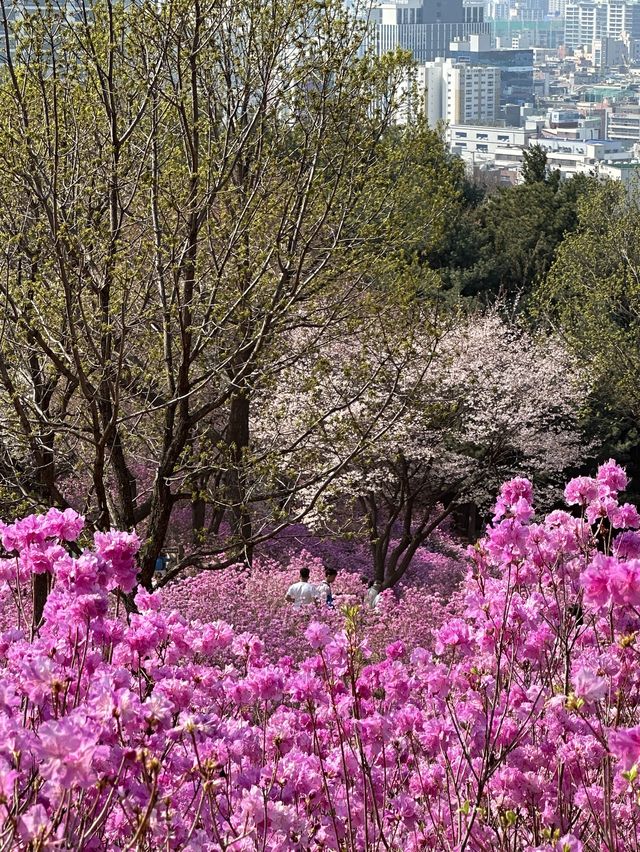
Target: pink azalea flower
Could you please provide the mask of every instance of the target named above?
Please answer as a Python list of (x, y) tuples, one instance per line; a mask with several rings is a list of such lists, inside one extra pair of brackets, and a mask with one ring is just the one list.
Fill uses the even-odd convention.
[[(610, 526), (635, 524), (635, 511), (616, 500), (624, 477), (608, 463), (597, 481), (599, 492), (586, 506), (612, 523), (597, 537), (584, 520), (558, 510), (533, 525), (530, 483), (517, 479), (502, 488), (497, 520), (467, 558), (449, 534), (437, 541), (444, 553), (423, 548), (384, 608), (365, 609), (359, 572), (368, 556), (365, 545), (327, 543), (337, 575), (335, 597), (353, 607), (347, 619), (341, 609), (315, 608), (311, 617), (287, 606), (282, 593), (303, 564), (320, 577), (323, 566), (309, 537), (300, 536), (309, 552), (266, 560), (257, 553), (253, 570), (235, 567), (171, 583), (160, 595), (138, 590), (136, 613), (126, 613), (110, 592), (134, 583), (137, 540), (128, 533), (104, 533), (80, 555), (65, 545), (67, 530), (58, 512), (1, 528), (15, 555), (0, 565), (0, 830), (12, 845), (107, 850), (135, 845), (141, 817), (148, 813), (143, 845), (210, 852), (224, 845), (242, 852), (378, 847), (388, 837), (394, 849), (418, 852), (426, 845), (491, 849), (496, 840), (529, 852), (580, 852), (586, 844), (602, 846), (605, 811), (614, 816), (620, 849), (633, 849), (640, 826), (636, 772), (625, 773), (640, 761), (640, 697), (637, 652), (640, 617), (640, 534), (628, 530), (610, 537)], [(43, 571), (50, 573), (52, 585), (39, 630), (31, 630), (31, 577)], [(602, 783), (606, 742), (616, 760), (611, 783)], [(481, 778), (484, 807), (466, 836)], [(564, 806), (571, 815), (571, 832), (557, 828)], [(571, 682), (566, 686), (567, 639), (570, 643)], [(68, 811), (68, 802), (82, 802), (82, 812)], [(543, 840), (535, 825), (553, 829)]]
[(42, 804), (34, 805), (20, 817), (19, 826), (20, 837), (27, 842), (33, 841), (38, 838), (43, 839), (51, 830), (48, 814), (45, 808)]
[(328, 645), (333, 637), (330, 629), (327, 624), (314, 621), (310, 623), (305, 632), (305, 637), (313, 649), (321, 649)]
[(633, 559), (640, 558), (640, 534), (636, 532), (626, 531), (617, 535), (612, 546), (617, 557), (623, 559)]
[(469, 626), (466, 622), (461, 619), (453, 619), (438, 630), (436, 637), (435, 652), (439, 655), (443, 655), (447, 649), (455, 649), (465, 653), (471, 648), (471, 634)]
[(92, 734), (85, 721), (68, 717), (43, 723), (38, 732), (40, 755), (42, 762), (40, 771), (43, 777), (66, 789), (76, 785), (83, 787), (91, 786), (96, 777), (92, 769), (92, 762), (96, 747), (96, 736)]
[(640, 760), (640, 725), (632, 728), (615, 730), (609, 733), (609, 746), (610, 750), (618, 759), (625, 770), (629, 769)]
[(632, 560), (621, 562), (616, 560), (613, 564), (609, 578), (609, 586), (611, 593), (612, 600), (618, 604), (626, 604), (632, 606), (640, 606), (640, 560)]
[(557, 840), (556, 848), (556, 852), (583, 852), (583, 843), (573, 834), (565, 834)]
[(585, 601), (599, 607), (606, 605), (611, 600), (611, 591), (610, 580), (618, 563), (614, 557), (606, 557), (598, 553), (587, 568), (582, 572), (580, 580), (585, 592)]
[(614, 527), (620, 529), (637, 529), (640, 525), (640, 514), (635, 506), (628, 502), (614, 510), (611, 519)]
[(568, 505), (575, 505), (586, 506), (598, 498), (598, 485), (597, 481), (589, 477), (578, 477), (569, 481), (564, 491), (565, 500)]
[(76, 541), (84, 527), (84, 518), (69, 507), (63, 511), (61, 511), (55, 507), (48, 510), (47, 514), (43, 517), (43, 526), (47, 536), (57, 538), (63, 541), (69, 542)]
[(600, 487), (605, 489), (606, 493), (615, 494), (626, 489), (628, 482), (628, 478), (624, 469), (616, 463), (612, 458), (598, 468), (597, 476), (597, 480)]
[(606, 678), (599, 676), (592, 670), (584, 667), (579, 669), (573, 678), (574, 694), (589, 704), (596, 702), (604, 698), (608, 694), (609, 686)]

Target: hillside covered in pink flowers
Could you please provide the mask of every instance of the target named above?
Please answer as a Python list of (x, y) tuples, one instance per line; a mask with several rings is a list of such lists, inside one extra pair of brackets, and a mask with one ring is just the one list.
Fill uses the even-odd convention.
[[(386, 593), (375, 611), (361, 606), (362, 583), (357, 571), (341, 570), (334, 611), (313, 604), (294, 612), (281, 593), (302, 563), (320, 573), (320, 559), (302, 551), (284, 567), (265, 561), (249, 574), (239, 568), (201, 574), (167, 587), (163, 593), (135, 592), (136, 612), (124, 612), (118, 595), (135, 589), (137, 538), (131, 533), (97, 533), (88, 541), (78, 514), (53, 510), (2, 527), (2, 604), (0, 718), (0, 843), (2, 849), (279, 850), (522, 850), (528, 852), (593, 852), (634, 849), (640, 824), (640, 670), (637, 645), (640, 618), (640, 515), (623, 497), (628, 477), (611, 461), (599, 468), (597, 477), (572, 479), (565, 489), (566, 508), (537, 518), (531, 484), (520, 477), (503, 485), (486, 536), (470, 549), (459, 593), (446, 586), (462, 558), (425, 550), (400, 589)], [(33, 574), (48, 575), (52, 585), (40, 628), (29, 629), (27, 590)]]

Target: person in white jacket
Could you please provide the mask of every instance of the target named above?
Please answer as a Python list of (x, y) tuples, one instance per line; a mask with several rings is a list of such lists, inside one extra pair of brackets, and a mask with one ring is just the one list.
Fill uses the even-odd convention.
[(300, 569), (300, 580), (289, 587), (286, 594), (286, 600), (296, 608), (316, 602), (317, 597), (317, 591), (315, 585), (309, 581), (310, 573), (309, 568), (304, 567)]
[(366, 606), (372, 609), (376, 607), (380, 593), (380, 583), (376, 581), (370, 583), (365, 596), (365, 602)]

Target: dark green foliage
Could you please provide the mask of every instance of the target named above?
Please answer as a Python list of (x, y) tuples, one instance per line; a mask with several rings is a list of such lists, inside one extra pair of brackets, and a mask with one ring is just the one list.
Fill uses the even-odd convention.
[(478, 298), (486, 302), (500, 297), (525, 302), (534, 284), (544, 278), (553, 263), (557, 249), (564, 237), (576, 228), (578, 199), (594, 186), (594, 179), (581, 175), (560, 184), (552, 174), (548, 179), (535, 181), (497, 191), (477, 203), (461, 203), (457, 218), (438, 250), (430, 255), (430, 263), (439, 270), (445, 286), (467, 297)]
[(525, 184), (529, 185), (543, 183), (548, 183), (557, 190), (560, 180), (560, 173), (558, 170), (550, 171), (548, 164), (548, 158), (545, 150), (539, 145), (534, 145), (523, 152), (523, 157), (522, 176)]
[(614, 456), (628, 467), (638, 489), (640, 482), (640, 385), (637, 378), (640, 373), (640, 198), (627, 195), (623, 184), (610, 182), (580, 200), (578, 228), (563, 241), (548, 277), (535, 288), (531, 314), (536, 321), (545, 321), (560, 331), (583, 363), (588, 367), (593, 379), (592, 391), (587, 401), (586, 424), (603, 457)]

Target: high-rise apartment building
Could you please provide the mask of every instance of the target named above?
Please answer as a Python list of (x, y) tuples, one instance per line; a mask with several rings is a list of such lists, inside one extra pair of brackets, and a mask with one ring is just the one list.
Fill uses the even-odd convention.
[(567, 0), (549, 0), (548, 7), (548, 11), (550, 16), (564, 17), (566, 12), (566, 8)]
[(466, 3), (461, 0), (381, 0), (371, 16), (375, 49), (380, 55), (400, 47), (411, 51), (416, 61), (420, 63), (429, 62), (440, 56), (448, 57), (450, 43), (456, 39), (466, 38), (473, 34), (490, 33), (490, 23), (484, 20), (484, 5), (477, 2)]
[(586, 44), (591, 44), (594, 39), (601, 38), (606, 35), (606, 21), (607, 17), (605, 5), (594, 0), (578, 0), (578, 2), (567, 2), (565, 13), (565, 44), (568, 48), (573, 49)]
[(570, 0), (566, 3), (565, 16), (565, 43), (567, 47), (574, 49), (584, 45), (591, 45), (595, 39), (606, 38), (622, 39), (623, 33), (632, 38), (640, 38), (640, 4), (629, 0)]
[(528, 21), (538, 21), (543, 19), (548, 15), (549, 7), (548, 0), (514, 0), (511, 17), (517, 20)]
[(549, 7), (551, 0), (486, 0), (485, 9), (487, 17), (496, 20), (525, 21), (542, 21), (549, 13)]
[(624, 33), (634, 38), (640, 37), (640, 5), (636, 2), (623, 2), (623, 0), (608, 0), (607, 4), (607, 28), (606, 37), (616, 39), (620, 39)]
[(488, 0), (485, 10), (487, 17), (493, 20), (505, 20), (509, 18), (511, 8), (510, 3), (503, 0)]
[(500, 69), (462, 63), (449, 59), (438, 58), (437, 60), (418, 67), (418, 86), (424, 90), (425, 115), (431, 128), (441, 121), (451, 124), (474, 122), (494, 122), (498, 116), (500, 101)]

